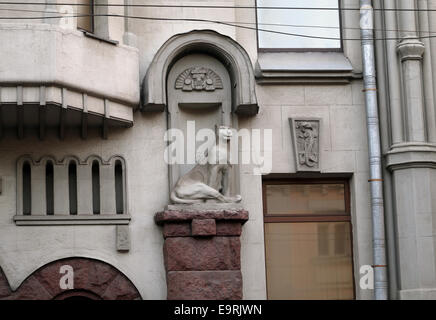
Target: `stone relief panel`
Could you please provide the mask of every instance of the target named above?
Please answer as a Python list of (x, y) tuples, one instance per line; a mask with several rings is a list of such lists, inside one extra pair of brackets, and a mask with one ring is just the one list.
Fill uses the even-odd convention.
[(320, 129), (320, 119), (310, 118), (289, 118), (295, 154), (296, 164), (296, 171), (320, 171), (319, 135)]
[(192, 67), (183, 71), (177, 78), (175, 84), (175, 88), (184, 91), (214, 91), (217, 89), (223, 89), (223, 83), (219, 75), (212, 70), (208, 68), (204, 67)]

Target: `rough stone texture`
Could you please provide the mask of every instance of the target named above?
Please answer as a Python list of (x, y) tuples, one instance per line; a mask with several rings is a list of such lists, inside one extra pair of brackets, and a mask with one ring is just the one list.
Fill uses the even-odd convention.
[(156, 213), (155, 218), (155, 222), (159, 225), (169, 222), (176, 222), (189, 221), (195, 219), (207, 219), (224, 220), (239, 221), (243, 223), (248, 220), (248, 211), (241, 209), (211, 209), (197, 210), (190, 206), (186, 206), (182, 209), (174, 210), (165, 210), (165, 211)]
[(4, 297), (9, 296), (11, 292), (8, 282), (3, 272), (0, 267), (0, 299)]
[[(191, 230), (191, 224), (188, 222), (184, 222), (182, 223), (165, 223), (163, 226), (163, 234), (164, 238), (171, 237), (188, 237), (192, 235)], [(216, 236), (240, 236), (242, 232), (242, 226), (241, 222), (233, 221), (219, 220), (215, 222), (216, 226)]]
[(204, 270), (240, 270), (240, 242), (239, 237), (222, 237), (202, 238), (180, 237), (174, 238), (166, 238), (164, 245), (164, 260), (168, 271)]
[(165, 223), (163, 227), (163, 232), (164, 238), (171, 237), (175, 237), (190, 236), (191, 234), (191, 225), (187, 222), (183, 223)]
[(242, 299), (242, 275), (240, 271), (190, 271), (186, 272), (174, 271), (168, 272), (167, 276), (168, 290), (167, 300), (196, 300), (200, 299), (207, 300), (235, 300)]
[(233, 222), (222, 222), (220, 221), (216, 223), (216, 234), (219, 236), (240, 236), (242, 232), (242, 227), (241, 223)]
[(123, 275), (119, 274), (107, 287), (104, 293), (101, 297), (105, 300), (139, 300), (142, 298), (138, 294), (137, 289), (125, 281), (125, 277)]
[[(59, 296), (67, 297), (75, 294), (80, 295), (79, 292), (86, 292), (100, 299), (140, 299), (141, 297), (139, 293), (129, 279), (112, 266), (103, 262), (95, 260), (83, 258), (70, 258), (56, 261), (42, 267), (29, 276), (16, 291), (7, 295), (1, 294), (6, 291), (4, 284), (1, 271), (0, 274), (0, 298), (18, 300), (48, 300), (55, 299)], [(64, 265), (69, 265), (73, 268), (74, 274), (74, 289), (61, 289), (59, 283), (61, 277), (60, 268)], [(7, 291), (9, 289), (6, 281)]]
[(20, 288), (11, 295), (8, 299), (15, 300), (51, 300), (53, 297), (44, 285), (39, 282), (37, 278), (30, 276), (20, 287)]
[(155, 223), (163, 224), (164, 242), (164, 262), (167, 274), (167, 299), (242, 299), (241, 246), (240, 238), (241, 232), (241, 225), (248, 220), (248, 212), (238, 205), (231, 205), (212, 204), (208, 206), (201, 204), (199, 205), (176, 205), (168, 206), (164, 212), (160, 212), (155, 215)]
[(191, 228), (193, 237), (194, 236), (212, 236), (216, 235), (216, 223), (214, 219), (193, 219), (191, 223)]

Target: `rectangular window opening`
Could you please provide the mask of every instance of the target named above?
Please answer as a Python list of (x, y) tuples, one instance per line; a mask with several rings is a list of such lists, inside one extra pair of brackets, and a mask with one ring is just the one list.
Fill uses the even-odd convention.
[[(340, 5), (338, 0), (257, 0), (256, 2), (258, 48), (262, 51), (341, 51), (342, 47), (341, 33)], [(273, 7), (277, 7), (277, 9), (270, 9)]]
[(313, 299), (317, 300), (344, 299), (355, 299), (354, 285), (350, 207), (349, 202), (349, 188), (347, 180), (318, 179), (282, 179), (278, 180), (263, 180), (263, 193), (267, 294), (269, 299), (299, 300)]
[(97, 161), (93, 161), (92, 166), (92, 193), (93, 209), (93, 213), (96, 214), (100, 214), (100, 173), (99, 164)]
[(73, 215), (77, 215), (77, 210), (78, 212), (77, 205), (77, 167), (76, 163), (72, 161), (69, 165), (68, 170), (69, 180), (68, 178), (69, 184), (69, 204), (70, 214)]
[(54, 168), (53, 164), (50, 160), (46, 165), (46, 214), (49, 215), (53, 215), (54, 213)]

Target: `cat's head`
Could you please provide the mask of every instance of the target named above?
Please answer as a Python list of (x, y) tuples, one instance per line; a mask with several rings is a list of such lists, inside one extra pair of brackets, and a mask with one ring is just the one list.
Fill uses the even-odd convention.
[(222, 126), (217, 126), (217, 134), (219, 139), (230, 140), (233, 135), (233, 132), (231, 127), (225, 126), (220, 125)]

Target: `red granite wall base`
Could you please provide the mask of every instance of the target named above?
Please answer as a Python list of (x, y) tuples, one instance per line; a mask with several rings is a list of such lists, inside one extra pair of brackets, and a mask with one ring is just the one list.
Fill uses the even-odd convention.
[(242, 275), (240, 270), (235, 271), (227, 270), (224, 271), (214, 270), (212, 271), (169, 271), (167, 274), (168, 300), (238, 300), (242, 299)]
[[(9, 300), (42, 300), (65, 299), (74, 296), (86, 297), (90, 299), (117, 300), (136, 300), (141, 299), (139, 292), (128, 278), (114, 267), (104, 262), (87, 258), (68, 258), (55, 261), (42, 267), (30, 275), (20, 286), (16, 291), (12, 291), (9, 286), (8, 282), (0, 268), (0, 300), (4, 299)], [(74, 289), (62, 289), (59, 284), (60, 276), (60, 267), (64, 265), (70, 265), (74, 271)]]
[(242, 299), (242, 280), (240, 256), (240, 238), (242, 226), (248, 219), (248, 211), (241, 209), (194, 209), (190, 206), (173, 206), (173, 208), (156, 214), (155, 219), (156, 223), (163, 226), (164, 246), (164, 262), (167, 278), (167, 299), (172, 300), (235, 300)]

